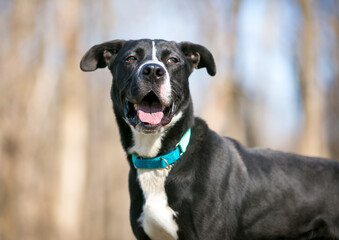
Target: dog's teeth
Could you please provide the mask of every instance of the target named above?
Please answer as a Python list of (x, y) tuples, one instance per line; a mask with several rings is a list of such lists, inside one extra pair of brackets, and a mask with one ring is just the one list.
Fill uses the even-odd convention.
[(135, 104), (134, 105), (135, 110), (137, 110), (138, 106), (139, 105)]

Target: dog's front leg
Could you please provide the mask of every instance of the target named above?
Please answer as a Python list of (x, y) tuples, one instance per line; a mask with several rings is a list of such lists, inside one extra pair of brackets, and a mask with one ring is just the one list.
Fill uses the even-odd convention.
[(140, 222), (138, 220), (142, 212), (143, 202), (144, 202), (143, 198), (143, 194), (139, 184), (137, 181), (136, 174), (136, 170), (132, 168), (129, 173), (129, 185), (130, 201), (131, 199), (130, 206), (130, 221), (133, 232), (137, 240), (151, 240), (146, 234), (141, 226)]

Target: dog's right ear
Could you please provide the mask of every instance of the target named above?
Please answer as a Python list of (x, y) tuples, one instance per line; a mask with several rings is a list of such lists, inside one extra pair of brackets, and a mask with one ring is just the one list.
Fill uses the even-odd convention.
[(96, 45), (89, 49), (85, 54), (82, 59), (80, 63), (80, 69), (86, 72), (89, 71), (93, 71), (97, 69), (98, 68), (104, 68), (108, 65), (111, 60), (115, 58), (119, 50), (121, 49), (125, 42), (124, 40), (115, 40), (107, 42), (97, 45)]

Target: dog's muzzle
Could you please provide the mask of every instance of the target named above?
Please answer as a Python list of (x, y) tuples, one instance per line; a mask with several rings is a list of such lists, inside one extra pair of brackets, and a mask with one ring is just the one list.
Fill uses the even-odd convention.
[(130, 125), (131, 125), (138, 131), (146, 133), (156, 133), (160, 131), (162, 127), (170, 123), (173, 116), (174, 105), (169, 98), (163, 89), (166, 88), (166, 81), (169, 81), (168, 74), (163, 66), (153, 62), (143, 64), (139, 69), (138, 74), (138, 80), (142, 90), (139, 91), (145, 91), (144, 95), (140, 92), (138, 97), (128, 97), (125, 103), (124, 110), (125, 116)]

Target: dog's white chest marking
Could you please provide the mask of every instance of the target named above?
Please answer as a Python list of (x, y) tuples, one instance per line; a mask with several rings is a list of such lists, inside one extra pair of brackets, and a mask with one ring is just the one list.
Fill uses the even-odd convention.
[(146, 233), (152, 240), (173, 240), (178, 239), (177, 233), (178, 227), (176, 223), (174, 218), (176, 214), (168, 205), (167, 198), (164, 186), (165, 180), (169, 173), (170, 169), (138, 169), (138, 179), (142, 189), (145, 198), (145, 202), (143, 208), (143, 212), (138, 220)]
[[(142, 213), (138, 220), (146, 233), (152, 240), (174, 240), (178, 239), (177, 233), (178, 227), (174, 218), (177, 214), (168, 206), (168, 201), (165, 189), (165, 181), (172, 167), (168, 169), (138, 169), (138, 180), (142, 189), (145, 201)], [(171, 122), (158, 134), (144, 134), (131, 127), (134, 143), (132, 147), (128, 149), (128, 153), (146, 157), (156, 157), (161, 147), (161, 141), (166, 132), (166, 130), (174, 125), (182, 116), (182, 112), (179, 112), (173, 117)]]

